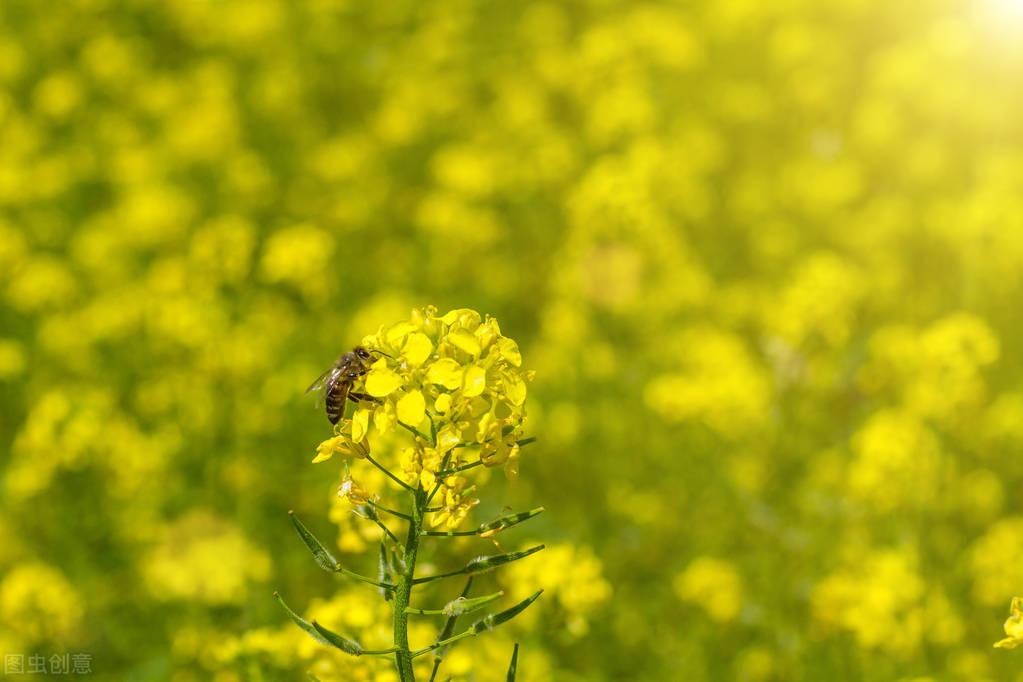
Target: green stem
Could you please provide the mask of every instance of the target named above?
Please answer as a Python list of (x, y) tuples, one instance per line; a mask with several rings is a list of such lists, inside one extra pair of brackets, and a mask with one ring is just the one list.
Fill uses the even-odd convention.
[(411, 652), (411, 657), (414, 658), (439, 648), (468, 637), (474, 636), (478, 633), (471, 629), (469, 629), (459, 634), (437, 642), (427, 647)]
[(398, 538), (385, 524), (378, 519), (374, 518), (373, 520), (391, 539), (396, 545), (401, 543)]
[(402, 519), (410, 521), (413, 520), (411, 516), (402, 512), (397, 511), (381, 505), (373, 500), (368, 500), (368, 504), (370, 505), (379, 511), (385, 512)]
[(392, 584), (375, 580), (354, 572), (343, 567), (337, 567), (337, 572), (350, 578), (379, 587), (389, 590), (397, 588)]
[(421, 584), (450, 577), (467, 574), (464, 568), (455, 571), (419, 578), (412, 579), (412, 584)]
[(386, 475), (402, 487), (410, 491), (415, 491), (415, 489), (392, 473), (373, 458), (367, 451), (363, 451), (363, 456), (372, 464), (380, 470)]
[(409, 607), (412, 588), (415, 582), (414, 577), (420, 534), (423, 522), (423, 510), (426, 506), (426, 493), (420, 488), (413, 490), (413, 512), (404, 547), (404, 557), (405, 573), (400, 575), (394, 594), (393, 644), (398, 649), (395, 653), (396, 665), (401, 682), (415, 682), (414, 674), (408, 641), (408, 614), (405, 610)]
[(391, 647), (391, 648), (379, 650), (362, 650), (360, 655), (389, 655), (397, 652), (400, 650), (396, 647)]
[[(441, 487), (443, 479), (438, 478), (432, 490), (426, 498), (426, 505), (433, 501), (432, 500)], [(452, 454), (450, 450), (444, 457), (441, 466), (441, 470), (445, 469), (449, 464)]]
[(447, 477), (479, 466), (484, 463), (480, 460), (476, 460), (472, 462), (449, 470), (443, 469), (437, 472), (436, 477), (442, 480)]

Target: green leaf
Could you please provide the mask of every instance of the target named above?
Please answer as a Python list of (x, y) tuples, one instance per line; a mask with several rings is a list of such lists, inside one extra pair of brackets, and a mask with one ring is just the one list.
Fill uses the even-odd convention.
[(289, 511), (289, 515), (293, 524), (303, 541), (312, 553), (317, 563), (323, 570), (333, 572), (338, 572), (341, 567), (340, 562), (335, 558), (330, 553), (318, 539), (310, 533), (306, 527), (298, 520), (293, 511)]
[(274, 592), (274, 596), (285, 610), (292, 621), (311, 636), (317, 641), (322, 644), (330, 644), (313, 626), (312, 624), (299, 616), (289, 608), (280, 596), (278, 592)]
[(519, 648), (519, 644), (515, 642), (514, 646), (513, 653), (508, 670), (507, 677), (507, 682), (515, 682), (517, 667), (517, 660)]
[(543, 590), (541, 589), (526, 599), (512, 607), (504, 611), (494, 614), (489, 615), (473, 624), (470, 629), (475, 633), (491, 630), (515, 617), (527, 608), (542, 594)]

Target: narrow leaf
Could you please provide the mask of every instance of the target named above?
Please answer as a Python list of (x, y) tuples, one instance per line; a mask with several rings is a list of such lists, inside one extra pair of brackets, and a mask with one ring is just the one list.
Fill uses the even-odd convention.
[(318, 565), (325, 571), (336, 572), (341, 568), (341, 564), (299, 520), (295, 515), (293, 511), (289, 511), (289, 515), (298, 533), (313, 555)]

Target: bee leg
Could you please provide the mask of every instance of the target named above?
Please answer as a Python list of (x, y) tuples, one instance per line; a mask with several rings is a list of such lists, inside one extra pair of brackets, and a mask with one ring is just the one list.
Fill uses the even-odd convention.
[(361, 400), (366, 401), (377, 403), (383, 403), (382, 399), (371, 396), (367, 394), (361, 393), (349, 393), (349, 398), (357, 402)]

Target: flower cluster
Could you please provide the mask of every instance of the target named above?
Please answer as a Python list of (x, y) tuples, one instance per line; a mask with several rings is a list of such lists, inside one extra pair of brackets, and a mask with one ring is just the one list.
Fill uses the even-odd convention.
[[(434, 307), (413, 310), (409, 319), (386, 326), (362, 340), (362, 345), (378, 357), (350, 390), (372, 397), (359, 403), (351, 417), (335, 427), (336, 434), (319, 445), (314, 462), (326, 461), (336, 453), (358, 459), (379, 451), (370, 444), (378, 439), (393, 446), (396, 432), (403, 431), (409, 444), (392, 453), (405, 483), (432, 489), (441, 471), (468, 470), (474, 466), (503, 467), (508, 476), (516, 476), (526, 414), (524, 403), (532, 372), (523, 370), (520, 351), (515, 341), (502, 335), (498, 321), (468, 309), (457, 309), (440, 316)], [(478, 501), (468, 475), (447, 475), (440, 479), (440, 510), (431, 515), (431, 525), (457, 529)], [(348, 478), (340, 494), (356, 503), (368, 498), (357, 482)]]

